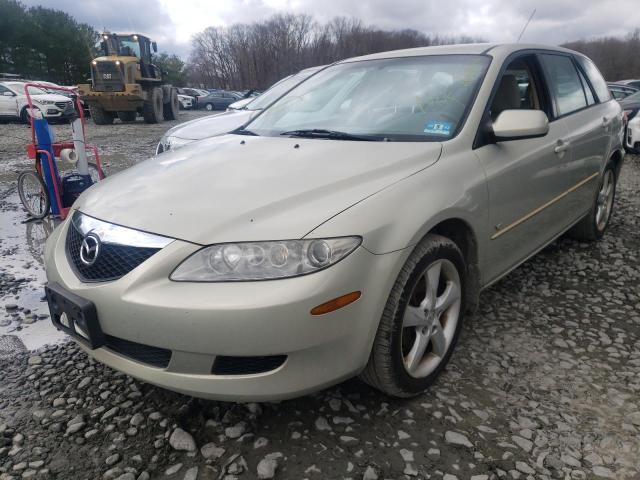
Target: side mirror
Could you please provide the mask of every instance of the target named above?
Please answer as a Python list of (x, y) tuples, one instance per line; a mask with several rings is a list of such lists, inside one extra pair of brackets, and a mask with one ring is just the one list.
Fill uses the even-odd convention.
[(549, 122), (545, 113), (539, 110), (505, 110), (498, 115), (492, 126), (494, 137), (497, 142), (522, 139), (532, 138), (545, 136), (549, 130)]
[(152, 42), (152, 48), (154, 53), (157, 53), (157, 44), (154, 40), (154, 42)]
[(4, 93), (3, 91), (3, 96), (10, 97), (16, 96), (16, 94), (13, 94), (15, 93), (9, 91), (5, 91)]

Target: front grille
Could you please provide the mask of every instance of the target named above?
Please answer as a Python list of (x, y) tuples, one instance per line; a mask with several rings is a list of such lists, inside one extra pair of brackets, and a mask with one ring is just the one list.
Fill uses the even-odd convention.
[(72, 103), (71, 101), (68, 101), (64, 102), (55, 102), (55, 104), (59, 109), (64, 110), (72, 105)]
[(157, 252), (160, 248), (138, 247), (125, 245), (102, 243), (95, 263), (89, 266), (84, 264), (80, 258), (80, 247), (84, 238), (72, 221), (70, 223), (67, 234), (66, 245), (67, 255), (76, 273), (81, 280), (89, 282), (99, 282), (115, 280), (127, 274)]
[(93, 80), (93, 91), (124, 91), (124, 86), (123, 76), (119, 67), (113, 61), (100, 61), (92, 68)]
[(159, 368), (166, 368), (169, 364), (172, 354), (171, 350), (150, 346), (111, 336), (105, 334), (105, 347), (117, 353), (133, 360)]
[(240, 375), (264, 373), (275, 369), (283, 365), (287, 358), (287, 355), (277, 355), (273, 356), (254, 356), (250, 357), (216, 356), (212, 369), (212, 373), (216, 375)]

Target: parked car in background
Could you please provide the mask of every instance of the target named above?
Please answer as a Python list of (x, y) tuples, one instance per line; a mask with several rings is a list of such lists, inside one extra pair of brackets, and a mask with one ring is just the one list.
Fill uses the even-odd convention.
[(626, 97), (620, 101), (626, 120), (626, 125), (624, 137), (624, 146), (627, 152), (634, 154), (640, 154), (640, 115), (638, 115), (640, 108), (640, 90), (638, 92)]
[[(29, 123), (29, 114), (28, 101), (25, 91), (26, 82), (20, 82), (10, 81), (8, 82), (0, 82), (0, 117), (20, 119), (24, 123)], [(64, 110), (72, 105), (72, 101), (68, 97), (58, 93), (49, 93), (45, 90), (37, 87), (29, 87), (29, 92), (33, 102), (34, 109), (41, 112), (44, 117), (50, 120), (61, 119), (65, 119)]]
[(239, 100), (241, 97), (237, 94), (233, 92), (219, 91), (214, 91), (205, 96), (198, 98), (198, 107), (209, 111), (220, 110), (225, 110), (231, 104)]
[[(233, 134), (210, 138), (138, 164), (90, 188), (76, 202), (66, 220), (50, 235), (45, 247), (46, 293), (54, 325), (72, 336), (90, 357), (140, 380), (193, 396), (232, 401), (268, 401), (304, 395), (356, 375), (392, 397), (418, 396), (436, 380), (454, 352), (466, 315), (482, 300), (478, 294), (566, 232), (584, 240), (598, 240), (605, 234), (614, 206), (616, 180), (622, 165), (622, 111), (593, 62), (577, 52), (548, 46), (471, 44), (383, 52), (337, 62), (302, 82)], [(529, 83), (523, 100), (518, 83)]]
[(198, 100), (200, 97), (207, 96), (208, 92), (205, 90), (194, 88), (188, 87), (178, 89), (178, 94), (190, 96), (194, 99), (192, 102), (193, 105), (192, 108), (196, 109), (198, 104)]
[(614, 83), (625, 85), (626, 85), (640, 89), (640, 79), (629, 79), (625, 80), (620, 80)]
[(614, 99), (620, 100), (640, 90), (635, 87), (629, 85), (612, 82), (608, 82), (607, 84), (610, 91)]
[(227, 107), (227, 111), (244, 109), (248, 104), (254, 100), (254, 97), (246, 97), (231, 104)]
[(210, 137), (227, 133), (240, 127), (291, 89), (325, 67), (320, 66), (306, 69), (279, 81), (257, 98), (240, 100), (246, 104), (230, 111), (201, 118), (182, 123), (168, 130), (159, 141), (156, 150), (156, 154), (180, 148), (195, 141)]
[(195, 97), (178, 93), (178, 99), (180, 108), (186, 110), (191, 109), (195, 107)]

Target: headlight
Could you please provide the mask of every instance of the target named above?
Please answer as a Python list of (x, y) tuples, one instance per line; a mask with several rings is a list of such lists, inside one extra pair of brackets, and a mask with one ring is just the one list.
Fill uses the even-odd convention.
[(55, 103), (54, 101), (48, 100), (37, 99), (33, 99), (34, 103), (38, 103), (42, 105), (51, 105)]
[(277, 279), (305, 275), (328, 267), (340, 261), (356, 249), (361, 243), (361, 237), (338, 237), (340, 238), (233, 243), (219, 244), (206, 247), (194, 253), (175, 269), (170, 278), (175, 281), (212, 282), (221, 282)]
[(188, 139), (184, 139), (176, 137), (168, 136), (163, 136), (159, 142), (156, 149), (156, 155), (168, 151), (172, 151), (193, 142), (195, 140)]

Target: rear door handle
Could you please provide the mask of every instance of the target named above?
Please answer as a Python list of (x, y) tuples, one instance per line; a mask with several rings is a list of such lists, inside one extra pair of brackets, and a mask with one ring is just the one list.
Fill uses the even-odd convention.
[(602, 127), (605, 129), (609, 129), (607, 128), (612, 124), (613, 120), (613, 118), (609, 119), (607, 117), (603, 117)]
[(554, 148), (554, 152), (560, 156), (563, 156), (566, 151), (570, 148), (570, 143), (567, 141), (562, 140), (558, 140), (556, 147)]

